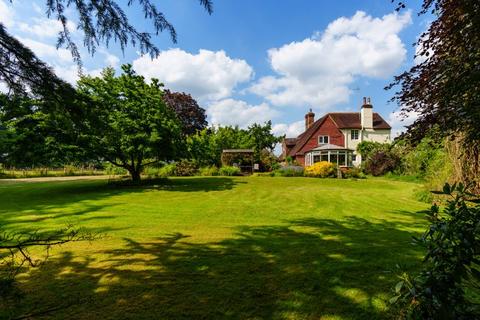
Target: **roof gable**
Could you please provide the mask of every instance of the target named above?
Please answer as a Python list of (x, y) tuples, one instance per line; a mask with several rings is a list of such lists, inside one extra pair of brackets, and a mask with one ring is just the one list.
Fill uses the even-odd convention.
[(303, 133), (298, 136), (296, 145), (290, 150), (289, 155), (292, 156), (296, 154), (308, 141), (321, 125), (327, 118), (327, 114), (313, 123), (312, 126)]

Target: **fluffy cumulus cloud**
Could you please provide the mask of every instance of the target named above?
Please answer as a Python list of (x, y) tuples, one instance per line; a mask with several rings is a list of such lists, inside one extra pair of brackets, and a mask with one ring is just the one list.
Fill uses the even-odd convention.
[(214, 101), (229, 97), (237, 85), (243, 82), (249, 81), (253, 75), (253, 70), (246, 61), (239, 59), (232, 59), (223, 51), (217, 51), (201, 50), (196, 54), (192, 54), (179, 49), (169, 49), (171, 50), (162, 51), (158, 57), (152, 60), (149, 56), (143, 56), (133, 61), (133, 67), (138, 73), (143, 75), (147, 78), (157, 78), (166, 85), (166, 87), (176, 91), (184, 91), (189, 93), (197, 99), (201, 101)]
[(300, 106), (311, 105), (317, 108), (327, 108), (336, 104), (348, 101), (350, 93), (349, 87), (358, 76), (377, 78), (385, 78), (391, 76), (406, 58), (406, 49), (398, 34), (406, 26), (411, 23), (410, 11), (402, 14), (394, 13), (378, 18), (371, 17), (364, 12), (359, 11), (351, 18), (342, 17), (329, 24), (325, 32), (299, 42), (293, 42), (278, 48), (270, 49), (268, 53), (270, 64), (276, 75), (262, 78), (250, 87), (249, 91), (264, 97), (274, 105), (285, 106)]
[[(18, 28), (23, 32), (29, 34), (42, 38), (50, 38), (58, 36), (59, 32), (63, 30), (62, 24), (57, 20), (50, 19), (46, 18), (33, 18), (31, 22), (29, 23), (22, 22), (18, 24)], [(76, 28), (74, 23), (68, 20), (67, 25), (67, 29), (72, 33), (76, 32)]]
[[(54, 70), (57, 75), (63, 79), (74, 85), (79, 78), (79, 70), (77, 65), (74, 61), (69, 50), (60, 48), (58, 50), (55, 45), (49, 44), (45, 42), (42, 42), (28, 38), (18, 37), (18, 38), (23, 44), (29, 48), (41, 59), (49, 64)], [(105, 61), (110, 61), (118, 65), (118, 58), (115, 56), (110, 54), (105, 50), (102, 49), (97, 53), (104, 56)], [(95, 76), (99, 75), (102, 69), (84, 69), (83, 73)]]
[(264, 103), (257, 105), (251, 105), (241, 100), (229, 99), (225, 99), (212, 103), (207, 109), (207, 113), (210, 123), (214, 125), (238, 125), (241, 127), (246, 127), (254, 123), (261, 123), (273, 119), (279, 115), (277, 111), (271, 108), (268, 104)]
[(395, 137), (406, 130), (406, 126), (407, 126), (413, 123), (418, 117), (418, 113), (413, 111), (406, 113), (405, 114), (399, 111), (395, 111), (395, 112), (390, 113), (388, 118), (388, 122), (392, 127), (392, 137)]
[(107, 49), (103, 48), (101, 48), (97, 51), (100, 53), (104, 56), (104, 60), (103, 60), (106, 65), (112, 67), (116, 68), (115, 67), (119, 66), (120, 62), (120, 59), (115, 55), (110, 53)]
[(275, 124), (272, 128), (273, 133), (278, 136), (284, 135), (291, 138), (296, 137), (300, 134), (305, 131), (305, 122), (303, 121), (298, 121), (289, 124), (281, 123)]

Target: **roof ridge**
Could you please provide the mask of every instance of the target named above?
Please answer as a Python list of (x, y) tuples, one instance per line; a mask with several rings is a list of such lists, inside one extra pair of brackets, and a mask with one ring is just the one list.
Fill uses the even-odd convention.
[(329, 112), (326, 114), (338, 114), (336, 113), (340, 114), (353, 113), (360, 113), (360, 111), (356, 112), (352, 111), (338, 111), (336, 112)]

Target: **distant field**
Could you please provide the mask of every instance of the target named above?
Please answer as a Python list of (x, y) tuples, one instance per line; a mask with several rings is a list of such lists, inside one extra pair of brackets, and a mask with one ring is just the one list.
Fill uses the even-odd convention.
[(55, 249), (46, 264), (21, 277), (19, 287), (25, 296), (0, 301), (0, 318), (13, 318), (32, 313), (56, 309), (34, 318), (75, 319), (363, 319), (389, 318), (388, 301), (395, 279), (393, 272), (397, 263), (411, 270), (421, 261), (422, 252), (411, 245), (411, 237), (424, 231), (426, 223), (422, 215), (415, 212), (428, 206), (415, 200), (414, 194), (417, 184), (383, 179), (350, 180), (299, 178), (241, 177), (196, 177), (192, 178), (172, 178), (166, 182), (144, 187), (113, 187), (103, 180), (88, 180), (24, 183), (20, 182), (0, 182), (0, 223), (6, 231), (47, 230), (60, 228), (70, 223), (105, 234), (106, 238), (90, 243), (72, 243)]

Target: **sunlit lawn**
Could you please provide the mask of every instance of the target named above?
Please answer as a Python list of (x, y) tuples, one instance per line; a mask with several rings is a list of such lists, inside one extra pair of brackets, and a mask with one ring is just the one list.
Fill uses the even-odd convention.
[(107, 185), (106, 181), (39, 182), (32, 183), (0, 182), (0, 222), (5, 230), (16, 231), (59, 229), (70, 223), (103, 234), (104, 238), (91, 243), (81, 242), (68, 244), (54, 250), (47, 263), (20, 277), (19, 290), (23, 295), (0, 301), (0, 318), (17, 317), (28, 314), (47, 311), (44, 315), (34, 318), (86, 319), (367, 319), (389, 317), (388, 301), (395, 279), (396, 263), (412, 269), (419, 263), (422, 252), (411, 245), (411, 237), (425, 229), (425, 221), (422, 215), (415, 212), (428, 206), (415, 200), (414, 193), (417, 184), (379, 179), (353, 180), (294, 178), (246, 177), (235, 178), (219, 177), (199, 178), (179, 178), (147, 187), (122, 187)]

